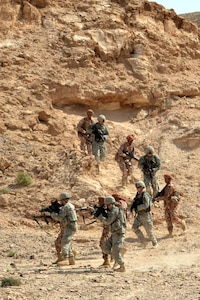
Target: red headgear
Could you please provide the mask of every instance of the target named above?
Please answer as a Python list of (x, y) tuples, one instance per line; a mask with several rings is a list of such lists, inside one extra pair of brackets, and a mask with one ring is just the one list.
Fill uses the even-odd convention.
[(135, 140), (134, 139), (134, 135), (132, 134), (133, 135), (128, 135), (126, 138), (128, 142), (131, 141)]
[(165, 173), (164, 178), (169, 178), (170, 180), (174, 180), (175, 179), (173, 174), (166, 174)]

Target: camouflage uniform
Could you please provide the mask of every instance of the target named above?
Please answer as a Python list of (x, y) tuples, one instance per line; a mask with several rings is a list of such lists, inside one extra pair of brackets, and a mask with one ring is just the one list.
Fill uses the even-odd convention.
[[(153, 224), (151, 212), (151, 201), (150, 197), (152, 197), (146, 192), (142, 191), (141, 193), (137, 192), (130, 209), (132, 213), (134, 209), (136, 213), (134, 221), (132, 228), (135, 233), (142, 244), (143, 243), (145, 246), (145, 239), (143, 234), (139, 227), (142, 226), (144, 227), (147, 234), (152, 243), (153, 247), (157, 245), (157, 240), (153, 231)], [(137, 184), (136, 182), (136, 186), (137, 188)]]
[(127, 184), (127, 180), (128, 176), (132, 175), (133, 169), (132, 160), (130, 156), (126, 155), (127, 152), (130, 155), (134, 156), (134, 145), (129, 143), (128, 141), (122, 144), (118, 150), (115, 156), (115, 160), (116, 160), (122, 173), (122, 186), (128, 185)]
[(165, 186), (157, 195), (154, 199), (157, 200), (163, 200), (164, 202), (165, 215), (165, 219), (167, 224), (167, 228), (170, 236), (172, 236), (173, 228), (173, 223), (176, 224), (180, 225), (185, 232), (186, 228), (185, 221), (180, 219), (178, 215), (177, 210), (179, 202), (179, 196), (174, 185), (170, 181), (174, 178), (170, 175), (164, 175), (165, 179), (166, 178), (170, 176), (171, 179)]
[(62, 254), (64, 258), (68, 258), (74, 256), (71, 246), (71, 242), (73, 237), (77, 230), (77, 218), (75, 209), (73, 204), (72, 204), (68, 202), (61, 208), (59, 214), (53, 212), (51, 215), (53, 219), (60, 222), (62, 227), (63, 227), (63, 235), (61, 238)]
[(60, 224), (60, 231), (55, 241), (55, 246), (57, 254), (60, 254), (62, 252), (62, 248), (61, 243), (64, 231), (64, 228), (62, 224)]
[(106, 143), (107, 138), (108, 140), (109, 133), (107, 127), (103, 124), (105, 123), (100, 124), (101, 120), (103, 122), (105, 121), (105, 117), (104, 115), (100, 115), (98, 118), (99, 121), (89, 127), (88, 132), (92, 134), (92, 153), (95, 157), (95, 159), (98, 165), (99, 165), (101, 161), (103, 161), (106, 156), (107, 152)]
[(154, 154), (153, 153), (154, 152), (153, 147), (150, 146), (146, 148), (152, 148), (152, 152), (149, 152), (153, 154), (150, 157), (148, 154), (148, 151), (146, 154), (139, 159), (138, 166), (142, 171), (144, 176), (144, 182), (146, 187), (146, 191), (151, 195), (151, 186), (153, 190), (153, 197), (157, 194), (159, 190), (159, 186), (156, 174), (156, 172), (160, 169), (161, 165), (160, 159), (158, 155)]
[(105, 244), (106, 241), (110, 236), (109, 226), (104, 224), (103, 223), (103, 228), (101, 236), (99, 245), (102, 250), (103, 250), (103, 248)]
[(108, 254), (106, 255), (111, 255), (112, 257), (120, 266), (125, 264), (124, 263), (123, 258), (120, 251), (122, 247), (125, 236), (126, 228), (126, 218), (123, 211), (119, 208), (117, 207), (113, 204), (112, 210), (108, 211), (108, 215), (107, 218), (100, 215), (98, 218), (102, 223), (109, 226), (109, 230), (111, 231), (111, 236), (107, 239), (103, 248), (103, 253)]
[[(110, 235), (109, 226), (104, 224), (103, 223), (103, 228), (102, 233), (100, 239), (99, 245), (101, 249), (103, 249), (105, 242), (109, 237)], [(104, 205), (104, 197), (99, 197), (98, 200), (98, 207), (103, 207)]]
[[(78, 136), (80, 140), (80, 149), (84, 151), (87, 149), (88, 154), (91, 155), (92, 153), (92, 143), (90, 139), (90, 135), (87, 131), (88, 127), (95, 123), (94, 122), (91, 117), (85, 116), (87, 117), (82, 118), (79, 122), (77, 126)], [(93, 111), (88, 109), (87, 114), (89, 113), (93, 114)]]

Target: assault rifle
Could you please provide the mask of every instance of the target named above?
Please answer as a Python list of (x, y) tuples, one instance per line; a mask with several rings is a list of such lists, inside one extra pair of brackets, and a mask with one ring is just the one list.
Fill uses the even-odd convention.
[[(63, 205), (58, 202), (58, 200), (53, 200), (50, 205), (39, 210), (39, 212), (42, 214), (38, 215), (34, 215), (33, 218), (37, 223), (40, 227), (42, 227), (41, 226), (38, 220), (40, 219), (46, 223), (47, 224), (54, 222), (58, 223), (51, 217), (51, 214), (52, 212), (59, 213), (60, 209)], [(107, 214), (103, 206), (97, 207), (99, 206), (93, 205), (95, 206), (90, 206), (86, 207), (76, 208), (76, 210), (83, 219), (84, 224), (88, 225), (93, 223), (97, 221), (96, 220), (91, 223), (87, 224), (85, 222), (85, 218), (87, 217), (94, 216), (94, 218), (98, 217), (101, 213), (105, 218), (107, 215)]]
[(59, 211), (62, 205), (57, 201), (59, 200), (52, 200), (51, 205), (50, 205), (39, 210), (39, 212), (42, 214), (38, 215), (34, 215), (33, 218), (37, 223), (41, 226), (38, 221), (38, 219), (40, 219), (44, 221), (45, 221), (46, 224), (49, 224), (51, 222), (57, 222), (54, 220), (53, 219), (50, 214), (53, 212), (58, 213), (59, 213)]
[[(78, 130), (78, 135), (84, 136), (87, 142), (92, 143), (91, 138), (91, 134), (86, 131), (83, 133), (79, 131)], [(84, 127), (83, 129), (85, 130)]]
[[(134, 160), (139, 161), (139, 159), (135, 157), (133, 153), (132, 152), (124, 151), (123, 150), (124, 155), (125, 153), (126, 155), (130, 160), (132, 159), (136, 159)], [(126, 158), (127, 157), (124, 158), (125, 160)]]
[(143, 166), (143, 170), (144, 174), (146, 174), (150, 176), (150, 178), (153, 178), (154, 173), (152, 165), (149, 163), (149, 164), (145, 162)]
[(95, 220), (92, 222), (88, 224), (85, 223), (85, 218), (87, 217), (94, 216), (94, 218), (96, 218), (101, 214), (105, 217), (107, 217), (107, 213), (104, 207), (105, 206), (101, 206), (93, 205), (95, 206), (84, 207), (78, 208), (75, 210), (79, 212), (79, 215), (81, 215), (83, 219), (84, 224), (88, 225), (93, 223), (97, 221)]
[(101, 142), (105, 141), (104, 132), (99, 128), (97, 128), (96, 123), (92, 128), (92, 132), (95, 136), (95, 141), (97, 142)]

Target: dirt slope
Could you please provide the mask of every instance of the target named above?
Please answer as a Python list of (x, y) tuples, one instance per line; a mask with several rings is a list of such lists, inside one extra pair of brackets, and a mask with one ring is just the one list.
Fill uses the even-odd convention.
[[(13, 276), (22, 280), (22, 286), (1, 288), (0, 294), (3, 300), (60, 299), (148, 299), (193, 300), (200, 299), (199, 278), (199, 209), (200, 173), (199, 169), (200, 125), (199, 59), (200, 55), (199, 30), (196, 25), (157, 4), (146, 1), (68, 1), (32, 0), (28, 1), (14, 0), (4, 0), (0, 5), (0, 67), (0, 109), (1, 113), (0, 128), (0, 234), (0, 280), (7, 276)], [(58, 232), (57, 226), (43, 224), (43, 229), (31, 219), (31, 215), (38, 213), (40, 208), (49, 204), (51, 198), (58, 197), (60, 192), (67, 190), (72, 193), (72, 201), (77, 207), (95, 203), (99, 195), (107, 195), (117, 191), (130, 202), (136, 192), (133, 182), (143, 178), (134, 162), (134, 174), (126, 189), (121, 189), (121, 174), (114, 158), (116, 151), (129, 133), (135, 133), (135, 148), (137, 157), (143, 155), (145, 146), (152, 144), (163, 163), (158, 175), (161, 188), (164, 184), (163, 175), (169, 171), (175, 173), (177, 187), (183, 194), (180, 205), (180, 216), (186, 220), (188, 231), (183, 235), (179, 228), (174, 229), (176, 233), (173, 239), (166, 239), (166, 229), (161, 202), (153, 208), (155, 231), (159, 241), (159, 247), (152, 250), (149, 243), (146, 249), (141, 249), (131, 229), (132, 218), (129, 223), (126, 240), (128, 250), (125, 259), (127, 273), (117, 274), (110, 270), (98, 268), (102, 261), (98, 242), (101, 231), (101, 224), (95, 223), (87, 227), (79, 217), (79, 230), (73, 243), (79, 252), (76, 266), (61, 269), (51, 264), (55, 259), (54, 240)], [(94, 157), (85, 156), (80, 150), (75, 127), (90, 106), (95, 112), (95, 120), (100, 113), (105, 114), (110, 135), (108, 142), (108, 154), (99, 175), (95, 174)], [(16, 177), (19, 171), (27, 172), (32, 178), (32, 184), (27, 187), (16, 186)], [(8, 257), (14, 251), (14, 257)]]

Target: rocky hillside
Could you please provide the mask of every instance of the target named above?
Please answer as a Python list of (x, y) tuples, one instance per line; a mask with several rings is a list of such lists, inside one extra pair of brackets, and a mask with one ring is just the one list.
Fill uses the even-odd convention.
[(195, 12), (191, 13), (188, 13), (180, 15), (182, 17), (194, 23), (199, 27), (200, 27), (200, 12)]
[[(0, 115), (0, 257), (1, 281), (10, 276), (21, 280), (21, 286), (0, 287), (1, 300), (31, 300), (38, 299), (59, 300), (64, 299), (141, 300), (183, 300), (199, 299), (200, 260), (199, 253), (200, 243), (199, 239), (200, 177), (199, 164), (200, 126), (200, 32), (197, 25), (183, 16), (179, 16), (154, 2), (139, 0), (0, 0)], [(98, 196), (118, 192), (130, 202), (136, 192), (134, 182), (143, 178), (134, 160), (134, 172), (126, 189), (121, 187), (121, 173), (114, 159), (116, 151), (127, 135), (135, 134), (135, 157), (141, 157), (147, 145), (152, 145), (161, 159), (162, 165), (158, 175), (160, 187), (164, 185), (163, 175), (167, 172), (174, 172), (176, 179), (176, 184), (182, 195), (179, 208), (180, 217), (186, 219), (187, 233), (175, 226), (174, 239), (168, 239), (162, 203), (156, 203), (152, 209), (154, 229), (159, 245), (156, 249), (149, 242), (146, 248), (142, 249), (132, 230), (133, 216), (129, 216), (125, 242), (128, 250), (125, 256), (126, 273), (117, 273), (111, 269), (99, 268), (103, 257), (98, 243), (102, 228), (99, 223), (86, 226), (80, 216), (78, 221), (79, 229), (73, 243), (79, 251), (75, 266), (61, 268), (52, 263), (55, 259), (54, 241), (59, 231), (58, 226), (50, 226), (40, 222), (40, 227), (31, 217), (37, 214), (40, 208), (47, 205), (63, 191), (68, 191), (73, 195), (71, 200), (78, 208), (96, 202)], [(94, 158), (81, 152), (76, 130), (77, 123), (89, 107), (95, 111), (95, 121), (99, 114), (105, 114), (110, 136), (107, 143), (108, 155), (102, 164), (100, 175), (96, 173)], [(32, 183), (27, 186), (18, 185), (16, 179), (21, 171), (31, 177)]]
[[(164, 171), (172, 171), (177, 174), (178, 184), (185, 195), (184, 215), (195, 219), (197, 200), (196, 196), (199, 190), (199, 170), (197, 166), (200, 141), (200, 114), (199, 110), (200, 84), (200, 31), (195, 24), (155, 3), (146, 1), (104, 0), (67, 1), (41, 0), (4, 0), (0, 5), (0, 63), (1, 67), (0, 80), (0, 108), (1, 112), (0, 129), (0, 151), (1, 155), (0, 170), (2, 193), (0, 203), (3, 223), (5, 224), (5, 211), (20, 217), (29, 215), (48, 203), (51, 197), (56, 197), (63, 190), (71, 190), (75, 201), (83, 204), (94, 201), (97, 195), (110, 193), (120, 188), (121, 173), (114, 159), (115, 152), (127, 134), (134, 132), (136, 136), (135, 144), (137, 156), (143, 155), (145, 145), (152, 144), (162, 159), (162, 167), (159, 176), (162, 187)], [(75, 126), (88, 107), (95, 109), (95, 118), (100, 113), (106, 114), (110, 137), (108, 144), (108, 156), (102, 168), (102, 173), (96, 176), (93, 159), (80, 152)], [(26, 172), (32, 176), (32, 184), (25, 188), (19, 188), (14, 180), (20, 171)], [(126, 197), (131, 198), (135, 192), (132, 182), (142, 177), (135, 164), (134, 178), (126, 190), (121, 191)], [(188, 209), (188, 198), (192, 204)]]

